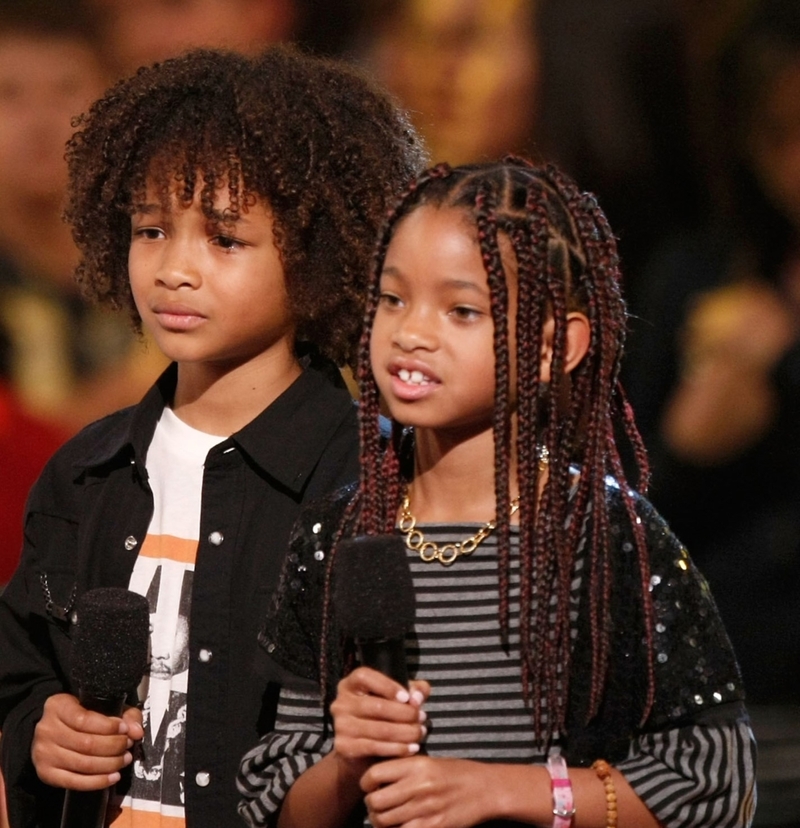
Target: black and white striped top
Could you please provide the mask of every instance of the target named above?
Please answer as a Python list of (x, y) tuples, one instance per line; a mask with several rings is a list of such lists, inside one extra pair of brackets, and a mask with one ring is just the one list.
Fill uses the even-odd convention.
[[(409, 553), (417, 605), (415, 629), (406, 644), (411, 675), (429, 680), (433, 691), (426, 704), (428, 733), (424, 748), (429, 755), (467, 758), (485, 762), (538, 763), (545, 761), (534, 742), (531, 715), (522, 698), (518, 633), (519, 581), (516, 555), (512, 555), (510, 585), (511, 635), (507, 652), (501, 644), (498, 610), (498, 575), (495, 537), (489, 536), (471, 555), (460, 557), (452, 566), (422, 562), (414, 551)], [(631, 742), (627, 758), (616, 766), (664, 826), (749, 826), (754, 807), (754, 744), (748, 723), (732, 718), (642, 736)], [(332, 741), (323, 737), (319, 695), (284, 689), (281, 696), (276, 729), (244, 757), (238, 785), (243, 796), (239, 811), (250, 825), (267, 825), (296, 777), (332, 748)], [(441, 544), (471, 535), (476, 526), (422, 527), (426, 538)], [(570, 610), (572, 633), (575, 637), (583, 558), (579, 554), (571, 589)]]

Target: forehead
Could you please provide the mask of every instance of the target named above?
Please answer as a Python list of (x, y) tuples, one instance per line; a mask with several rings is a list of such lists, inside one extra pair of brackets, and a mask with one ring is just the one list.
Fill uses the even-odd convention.
[[(483, 283), (487, 279), (486, 270), (478, 241), (478, 231), (475, 219), (470, 211), (461, 207), (441, 206), (426, 204), (415, 209), (399, 221), (386, 254), (385, 267), (411, 267), (432, 272), (458, 272), (472, 277)], [(517, 270), (516, 258), (510, 241), (504, 233), (499, 233), (498, 244), (504, 269), (508, 276), (515, 277)]]
[[(471, 210), (458, 206), (424, 204), (415, 208), (399, 220), (393, 234), (389, 249), (396, 238), (400, 237), (401, 241), (414, 244), (424, 239), (424, 243), (435, 247), (444, 253), (449, 252), (469, 253), (480, 255), (477, 221)], [(506, 233), (498, 232), (498, 239), (501, 255), (504, 259), (508, 256), (514, 257), (513, 248)]]
[[(235, 159), (225, 159), (221, 165), (212, 169), (191, 163), (190, 151), (178, 150), (172, 155), (161, 152), (142, 164), (143, 173), (132, 171), (128, 183), (122, 187), (128, 192), (128, 199), (132, 207), (145, 203), (151, 204), (160, 203), (166, 210), (175, 206), (188, 206), (195, 202), (209, 204), (215, 209), (247, 209), (258, 203), (268, 205), (267, 199), (250, 189)], [(231, 177), (230, 168), (235, 171)]]
[(131, 193), (129, 208), (131, 212), (149, 212), (155, 209), (168, 213), (185, 210), (194, 207), (201, 209), (209, 219), (234, 219), (244, 215), (272, 215), (272, 210), (266, 199), (240, 189), (231, 190), (226, 176), (216, 179), (213, 186), (207, 182), (202, 170), (196, 170), (192, 181), (188, 181), (179, 170), (151, 170), (146, 176), (143, 189)]

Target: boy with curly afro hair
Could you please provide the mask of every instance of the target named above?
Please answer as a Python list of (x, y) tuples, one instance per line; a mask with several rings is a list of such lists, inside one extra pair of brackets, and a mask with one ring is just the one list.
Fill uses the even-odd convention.
[[(114, 86), (81, 117), (67, 151), (71, 183), (66, 213), (82, 256), (76, 275), (88, 297), (129, 313), (136, 330), (146, 329), (172, 363), (141, 403), (90, 425), (55, 454), (28, 498), (23, 560), (0, 600), (0, 729), (12, 825), (59, 825), (64, 790), (100, 790), (114, 784), (111, 814), (117, 825), (151, 825), (154, 811), (171, 826), (221, 826), (236, 822), (236, 772), (241, 755), (273, 724), (276, 677), (257, 674), (257, 626), (277, 581), (292, 524), (301, 504), (356, 479), (358, 446), (354, 404), (335, 366), (349, 363), (358, 338), (370, 261), (379, 226), (392, 201), (425, 162), (423, 149), (404, 115), (356, 69), (277, 45), (252, 58), (220, 50), (196, 50), (145, 68)], [(86, 590), (104, 586), (122, 586), (146, 596), (150, 606), (150, 666), (138, 690), (141, 703), (112, 718), (82, 708), (69, 670), (76, 602)]]

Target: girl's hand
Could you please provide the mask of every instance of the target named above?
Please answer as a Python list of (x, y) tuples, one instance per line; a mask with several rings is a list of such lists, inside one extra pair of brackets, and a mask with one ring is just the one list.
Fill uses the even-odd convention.
[(491, 800), (493, 786), (487, 782), (487, 765), (469, 760), (413, 756), (374, 764), (362, 775), (361, 784), (370, 820), (375, 828), (413, 825), (413, 828), (469, 828), (493, 818), (497, 815)]
[(425, 681), (413, 681), (409, 691), (386, 676), (370, 668), (360, 667), (340, 681), (336, 698), (330, 707), (334, 723), (334, 753), (347, 762), (363, 765), (361, 772), (376, 758), (404, 757), (417, 753), (426, 732), (424, 726), (425, 714), (421, 707), (430, 692), (430, 686)]

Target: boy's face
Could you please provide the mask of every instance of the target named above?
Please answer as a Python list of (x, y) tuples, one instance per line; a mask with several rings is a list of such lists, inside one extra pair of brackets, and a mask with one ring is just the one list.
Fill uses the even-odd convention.
[(131, 240), (129, 254), (129, 276), (133, 296), (143, 323), (167, 357), (183, 364), (202, 364), (222, 370), (294, 352), (294, 321), (290, 311), (282, 262), (273, 237), (273, 222), (269, 208), (261, 201), (242, 209), (236, 222), (222, 222), (223, 214), (230, 203), (227, 186), (218, 190), (215, 206), (219, 219), (209, 221), (200, 209), (198, 193), (187, 208), (180, 206), (173, 195), (167, 212), (159, 204), (158, 189), (150, 181), (144, 203), (137, 206), (131, 218)]
[(71, 119), (86, 109), (93, 99), (100, 95), (105, 86), (105, 77), (97, 59), (88, 46), (78, 39), (37, 36), (20, 33), (8, 33), (0, 37), (0, 184), (5, 200), (53, 198), (61, 199), (66, 182), (67, 167), (64, 158), (64, 146), (72, 132)]

